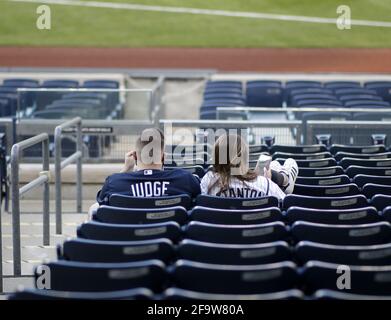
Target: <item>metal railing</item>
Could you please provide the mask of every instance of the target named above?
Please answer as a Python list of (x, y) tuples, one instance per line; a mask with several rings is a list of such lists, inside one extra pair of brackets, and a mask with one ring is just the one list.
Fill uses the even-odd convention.
[[(49, 187), (50, 178), (49, 167), (49, 137), (47, 133), (43, 133), (15, 144), (13, 146), (11, 150), (11, 179), (12, 201), (12, 222), (13, 244), (13, 258), (14, 276), (21, 276), (21, 241), (20, 218), (20, 197), (32, 190), (43, 185), (43, 245), (50, 245), (50, 228)], [(38, 177), (20, 188), (19, 187), (19, 168), (21, 153), (24, 150), (37, 144), (42, 142), (42, 150), (43, 162), (42, 171)]]
[[(55, 153), (55, 208), (56, 230), (56, 234), (62, 234), (62, 169), (66, 168), (70, 164), (76, 162), (76, 194), (77, 198), (76, 205), (76, 212), (82, 212), (82, 160), (83, 154), (82, 147), (83, 149), (82, 140), (82, 120), (79, 116), (56, 127), (54, 131)], [(72, 127), (76, 127), (76, 151), (65, 159), (62, 161), (62, 138), (64, 130)]]
[(150, 103), (150, 119), (152, 123), (156, 126), (158, 125), (158, 122), (162, 116), (162, 114), (164, 111), (163, 96), (165, 89), (164, 87), (165, 83), (165, 78), (161, 76), (160, 76), (155, 84), (152, 89), (152, 95)]

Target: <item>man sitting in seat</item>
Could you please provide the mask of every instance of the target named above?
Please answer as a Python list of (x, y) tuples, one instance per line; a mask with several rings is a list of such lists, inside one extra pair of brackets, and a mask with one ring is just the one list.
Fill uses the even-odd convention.
[(119, 194), (138, 197), (153, 197), (168, 196), (186, 194), (193, 198), (200, 194), (200, 182), (194, 175), (182, 169), (177, 169), (166, 171), (163, 170), (164, 156), (164, 134), (158, 129), (151, 128), (143, 130), (136, 143), (136, 150), (128, 152), (125, 157), (125, 164), (121, 172), (111, 175), (107, 178), (103, 187), (96, 197), (99, 204), (108, 204), (110, 195), (115, 194)]
[(249, 147), (239, 135), (222, 135), (216, 142), (214, 148), (214, 159), (213, 170), (209, 171), (203, 178), (201, 182), (201, 188), (202, 194), (224, 197), (253, 198), (268, 196), (274, 196), (281, 200), (288, 194), (293, 192), (294, 186), (298, 173), (298, 167), (296, 161), (290, 158), (286, 160), (282, 167), (277, 161), (271, 161), (271, 156), (263, 156), (270, 164), (266, 170), (259, 168), (259, 161), (255, 170), (249, 169)]

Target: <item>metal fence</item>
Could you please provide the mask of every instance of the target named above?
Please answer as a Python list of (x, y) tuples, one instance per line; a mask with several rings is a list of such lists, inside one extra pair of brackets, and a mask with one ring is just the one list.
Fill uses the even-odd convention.
[[(55, 153), (55, 205), (56, 227), (56, 234), (62, 234), (62, 170), (70, 164), (76, 162), (77, 165), (76, 170), (76, 195), (77, 199), (76, 204), (76, 212), (82, 212), (82, 159), (83, 155), (82, 148), (82, 119), (78, 117), (61, 124), (54, 129)], [(62, 138), (64, 130), (76, 127), (76, 151), (66, 158), (67, 159), (62, 160)]]
[[(12, 225), (13, 247), (13, 258), (14, 276), (21, 276), (21, 242), (20, 219), (20, 197), (32, 190), (43, 185), (43, 245), (50, 245), (50, 231), (49, 186), (50, 179), (49, 166), (49, 137), (47, 133), (42, 133), (38, 135), (13, 145), (11, 152), (11, 179), (12, 201)], [(42, 143), (42, 171), (38, 177), (20, 188), (19, 187), (19, 166), (22, 151), (39, 143)]]

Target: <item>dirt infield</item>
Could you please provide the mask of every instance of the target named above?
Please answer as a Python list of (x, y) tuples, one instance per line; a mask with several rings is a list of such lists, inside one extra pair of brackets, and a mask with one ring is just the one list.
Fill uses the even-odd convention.
[(391, 49), (243, 49), (182, 48), (64, 48), (20, 47), (0, 47), (0, 66), (5, 67), (87, 67), (120, 68), (210, 68), (222, 71), (286, 72), (354, 72), (391, 73)]

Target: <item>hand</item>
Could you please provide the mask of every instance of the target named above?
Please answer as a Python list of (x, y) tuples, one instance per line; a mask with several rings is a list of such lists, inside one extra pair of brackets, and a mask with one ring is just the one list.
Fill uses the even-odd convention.
[(131, 151), (127, 153), (126, 153), (125, 157), (125, 161), (123, 169), (119, 172), (123, 173), (125, 172), (129, 172), (133, 171), (135, 165), (135, 161), (136, 155), (135, 151)]
[(271, 179), (272, 175), (270, 167), (267, 169), (268, 168), (264, 168), (264, 176), (269, 179)]

